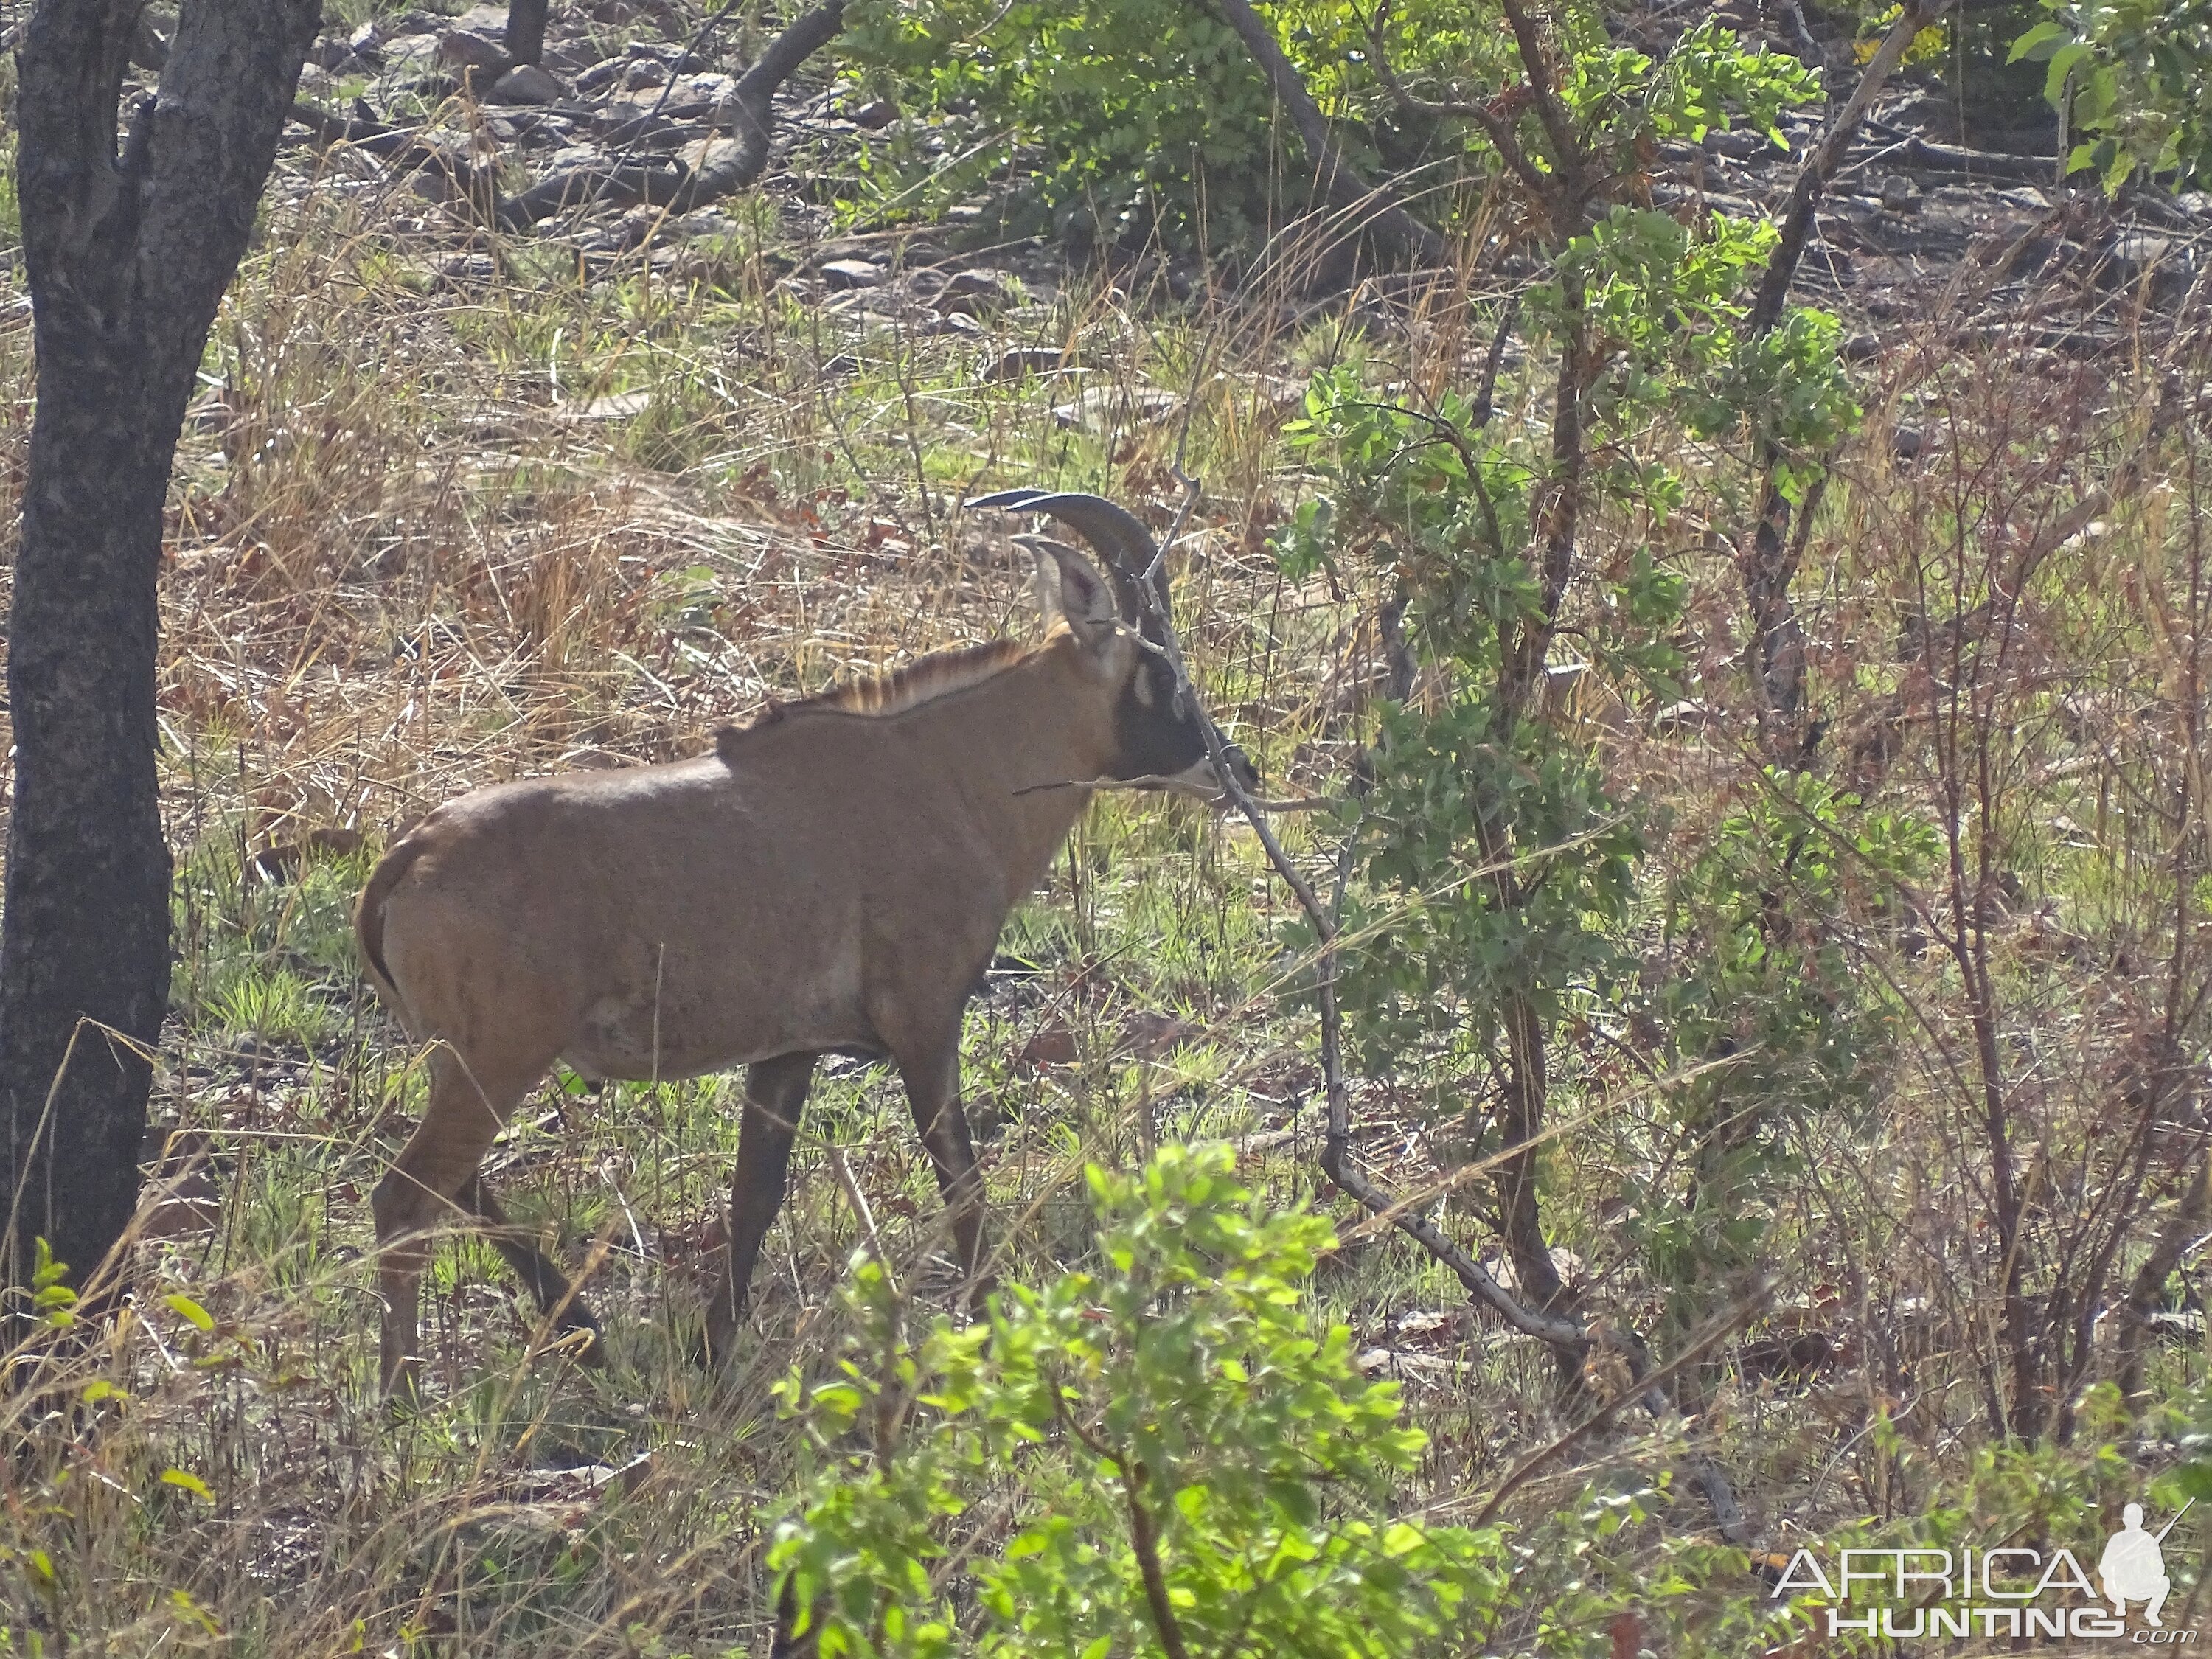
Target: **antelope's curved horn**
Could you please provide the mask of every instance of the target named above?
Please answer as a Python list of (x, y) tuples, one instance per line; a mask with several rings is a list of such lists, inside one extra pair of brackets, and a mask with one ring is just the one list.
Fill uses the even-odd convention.
[(993, 507), (1016, 513), (1042, 513), (1060, 520), (1086, 539), (1126, 583), (1123, 598), (1129, 622), (1149, 623), (1135, 603), (1134, 587), (1149, 572), (1160, 616), (1168, 617), (1169, 588), (1164, 568), (1161, 567), (1157, 544), (1143, 524), (1122, 507), (1097, 495), (1081, 492), (1052, 492), (1033, 489), (1012, 489), (968, 501), (967, 507)]
[(1033, 488), (1016, 488), (969, 500), (962, 503), (964, 509), (990, 507), (1018, 510), (1028, 502), (1045, 497), (1054, 492)]

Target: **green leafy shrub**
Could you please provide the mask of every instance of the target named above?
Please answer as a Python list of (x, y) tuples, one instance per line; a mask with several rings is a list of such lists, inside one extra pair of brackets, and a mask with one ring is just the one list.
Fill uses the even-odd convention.
[(2212, 4), (2203, 0), (2108, 0), (2085, 4), (2045, 0), (2046, 17), (2016, 40), (2008, 61), (2047, 62), (2045, 95), (2085, 137), (2068, 153), (2068, 172), (2094, 171), (2107, 191), (2114, 192), (2136, 172), (2169, 180), (2175, 189), (2203, 188), (2212, 181)]
[(1136, 0), (1105, 9), (1061, 0), (934, 0), (920, 6), (868, 0), (848, 9), (844, 38), (854, 60), (896, 90), (938, 136), (896, 173), (926, 169), (932, 199), (956, 201), (989, 179), (1022, 171), (1030, 200), (1041, 214), (1086, 213), (1107, 236), (1143, 238), (1157, 218), (1172, 240), (1192, 240), (1210, 210), (1213, 240), (1235, 240), (1263, 194), (1272, 104), (1265, 85), (1232, 29), (1209, 12), (1172, 0)]
[(1314, 1333), (1298, 1286), (1334, 1239), (1327, 1221), (1304, 1212), (1267, 1213), (1236, 1180), (1228, 1148), (1169, 1148), (1135, 1177), (1088, 1170), (1102, 1269), (1002, 1294), (986, 1323), (959, 1330), (942, 1319), (917, 1340), (902, 1334), (899, 1300), (878, 1263), (862, 1264), (851, 1294), (862, 1330), (835, 1381), (782, 1385), (786, 1405), (803, 1418), (820, 1462), (769, 1558), (826, 1656), (966, 1653), (1107, 1656), (1157, 1651), (1177, 1640), (1193, 1653), (1391, 1655), (1419, 1651), (1495, 1613), (1508, 1565), (1498, 1535), (1392, 1517), (1394, 1480), (1413, 1468), (1425, 1437), (1401, 1420), (1396, 1385), (1360, 1377), (1345, 1327)]
[(1896, 1005), (1856, 973), (1835, 919), (1877, 908), (1877, 884), (1923, 877), (1937, 850), (1934, 830), (1911, 817), (1875, 810), (1814, 776), (1771, 769), (1692, 848), (1662, 893), (1664, 939), (1644, 968), (1648, 999), (1642, 1012), (1686, 1078), (1664, 1096), (1664, 1109), (1689, 1146), (1686, 1173), (1670, 1171), (1671, 1188), (1646, 1184), (1630, 1194), (1624, 1234), (1639, 1247), (1655, 1283), (1667, 1287), (1675, 1327), (1686, 1330), (1702, 1315), (1705, 1288), (1716, 1278), (1759, 1262), (1776, 1223), (1775, 1201), (1798, 1170), (1799, 1128), (1820, 1114), (1857, 1113), (1866, 1105)]

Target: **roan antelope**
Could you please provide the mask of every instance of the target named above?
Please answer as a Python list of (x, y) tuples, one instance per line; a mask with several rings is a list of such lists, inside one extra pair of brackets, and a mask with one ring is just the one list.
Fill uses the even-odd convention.
[(430, 1047), (428, 1100), (420, 1124), (373, 1196), (382, 1296), (381, 1374), (386, 1392), (414, 1386), (418, 1291), (433, 1228), (450, 1212), (474, 1218), (586, 1357), (596, 1357), (599, 1327), (560, 1269), (505, 1218), (478, 1170), (504, 1120), (558, 1059), (589, 1079), (666, 1080), (748, 1066), (726, 1256), (706, 1320), (709, 1357), (731, 1346), (759, 1250), (783, 1199), (789, 1158), (816, 1060), (826, 1050), (887, 1055), (897, 1066), (944, 1197), (969, 1294), (985, 1284), (981, 1186), (957, 1087), (962, 1013), (1012, 907), (1038, 885), (1099, 780), (1135, 781), (1212, 798), (1220, 792), (1204, 724), (1159, 650), (1167, 585), (1152, 537), (1130, 514), (1097, 496), (1015, 489), (971, 504), (1052, 515), (1103, 556), (1111, 580), (1072, 546), (1030, 536), (1047, 634), (1035, 647), (1008, 641), (934, 654), (881, 680), (851, 684), (719, 732), (714, 753), (678, 763), (563, 775), (487, 787), (438, 807), (400, 837), (374, 871), (356, 908), (356, 938), (372, 982), (414, 1039)]

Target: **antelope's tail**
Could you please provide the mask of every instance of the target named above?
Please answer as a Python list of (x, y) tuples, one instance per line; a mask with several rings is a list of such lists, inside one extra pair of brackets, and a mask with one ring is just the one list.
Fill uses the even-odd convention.
[(384, 955), (384, 907), (392, 890), (406, 876), (426, 849), (425, 842), (404, 835), (379, 862), (362, 892), (355, 914), (356, 938), (368, 976), (380, 998), (396, 1013), (404, 1017), (404, 1002), (394, 982)]

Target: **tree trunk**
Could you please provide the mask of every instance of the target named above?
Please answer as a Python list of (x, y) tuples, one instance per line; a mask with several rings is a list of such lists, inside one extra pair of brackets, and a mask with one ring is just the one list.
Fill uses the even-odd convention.
[(507, 55), (518, 64), (538, 64), (541, 61), (550, 0), (510, 0), (504, 33), (504, 45)]
[(155, 697), (162, 514), (173, 449), (216, 307), (245, 250), (304, 54), (319, 21), (319, 0), (196, 0), (184, 7), (156, 99), (138, 106), (120, 155), (116, 143), (122, 76), (141, 8), (137, 0), (40, 0), (20, 48), (19, 198), (39, 373), (9, 637), (8, 680), (16, 757), (0, 933), (0, 1168), (12, 1224), (0, 1237), (12, 1279), (27, 1276), (33, 1240), (42, 1237), (85, 1289), (134, 1209), (146, 1098), (168, 990), (169, 859), (160, 819)]

